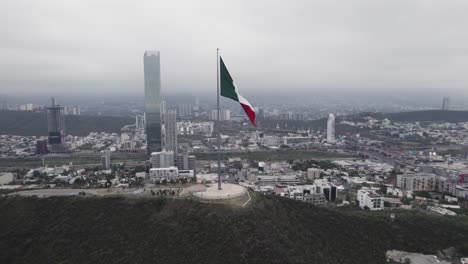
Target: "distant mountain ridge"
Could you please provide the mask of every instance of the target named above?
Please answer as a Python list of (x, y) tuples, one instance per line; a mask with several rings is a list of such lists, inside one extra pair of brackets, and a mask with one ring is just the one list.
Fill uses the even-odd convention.
[[(40, 113), (24, 111), (0, 111), (0, 134), (6, 134), (26, 136), (47, 136), (47, 113)], [(91, 132), (99, 132), (120, 133), (120, 130), (123, 126), (134, 123), (134, 119), (130, 117), (106, 116), (96, 116), (82, 115), (78, 116), (70, 115), (66, 115), (65, 118), (66, 133), (76, 136), (83, 136), (87, 135)]]
[(463, 111), (441, 110), (427, 110), (423, 111), (419, 111), (405, 112), (386, 114), (391, 119), (397, 121), (436, 121), (459, 122), (468, 122), (468, 111)]
[(412, 122), (420, 121), (422, 122), (427, 121), (431, 121), (462, 122), (468, 122), (468, 111), (442, 110), (422, 110), (420, 111), (414, 111), (391, 113), (361, 113), (360, 116), (371, 116), (380, 119), (387, 118), (394, 121), (403, 121)]

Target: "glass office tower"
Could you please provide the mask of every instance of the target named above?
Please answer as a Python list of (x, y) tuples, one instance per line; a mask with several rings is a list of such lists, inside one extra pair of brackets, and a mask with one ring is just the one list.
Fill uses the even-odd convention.
[(68, 152), (65, 144), (65, 126), (64, 111), (64, 107), (57, 104), (55, 98), (51, 98), (51, 106), (47, 108), (48, 135), (48, 140), (49, 148), (50, 152), (55, 153), (59, 153)]
[(146, 51), (144, 55), (144, 75), (145, 97), (146, 128), (147, 144), (147, 152), (149, 156), (153, 152), (159, 152), (162, 150), (161, 143), (161, 124), (160, 101), (161, 82), (160, 69), (160, 51)]

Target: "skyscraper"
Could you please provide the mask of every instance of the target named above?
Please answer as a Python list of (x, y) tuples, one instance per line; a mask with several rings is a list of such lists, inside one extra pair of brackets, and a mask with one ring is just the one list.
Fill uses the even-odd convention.
[(158, 152), (162, 150), (161, 141), (161, 124), (160, 101), (161, 84), (160, 67), (160, 55), (159, 51), (146, 51), (144, 55), (144, 75), (145, 97), (145, 108), (147, 147), (147, 151), (148, 155), (154, 152)]
[(450, 110), (450, 98), (448, 97), (443, 97), (442, 111), (443, 110)]
[(47, 108), (48, 133), (48, 140), (49, 148), (50, 152), (57, 153), (66, 152), (65, 141), (65, 129), (64, 112), (64, 108), (61, 106), (56, 104), (56, 100), (53, 96), (51, 99), (51, 106)]
[(331, 113), (330, 113), (328, 118), (327, 125), (327, 142), (331, 143), (335, 141), (335, 118), (333, 114)]
[(167, 151), (173, 151), (174, 153), (174, 157), (177, 157), (177, 123), (176, 118), (177, 114), (175, 110), (168, 110), (163, 114), (164, 136), (164, 149)]
[(161, 110), (161, 114), (165, 114), (167, 110), (167, 104), (165, 100), (163, 100), (162, 99), (160, 108)]
[(101, 166), (103, 170), (107, 170), (111, 168), (111, 163), (110, 154), (111, 154), (110, 150), (105, 150), (104, 149), (103, 154), (101, 157)]
[(264, 119), (265, 117), (264, 112), (264, 108), (258, 108), (258, 118), (260, 119)]
[(136, 117), (135, 126), (138, 131), (143, 131), (144, 129), (144, 116), (142, 115), (136, 115)]

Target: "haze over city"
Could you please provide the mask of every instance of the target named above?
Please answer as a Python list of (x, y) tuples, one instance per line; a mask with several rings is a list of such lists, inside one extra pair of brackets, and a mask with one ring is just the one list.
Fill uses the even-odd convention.
[(142, 55), (144, 50), (156, 49), (161, 51), (162, 86), (165, 93), (208, 93), (215, 89), (215, 48), (221, 48), (221, 53), (228, 61), (228, 66), (237, 76), (236, 83), (245, 94), (272, 93), (312, 94), (323, 90), (348, 93), (368, 91), (374, 94), (394, 92), (411, 92), (440, 93), (453, 96), (466, 95), (468, 80), (465, 70), (468, 64), (468, 18), (465, 11), (468, 6), (467, 1), (296, 1), (292, 4), (284, 1), (140, 1), (136, 3), (125, 1), (8, 1), (1, 2), (0, 15), (0, 94), (83, 93), (109, 93), (142, 94)]

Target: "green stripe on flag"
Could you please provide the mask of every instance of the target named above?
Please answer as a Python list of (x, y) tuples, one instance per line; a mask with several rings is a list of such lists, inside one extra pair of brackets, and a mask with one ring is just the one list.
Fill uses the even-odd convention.
[(220, 58), (220, 75), (221, 95), (223, 96), (239, 102), (238, 96), (235, 90), (235, 88), (232, 77), (230, 75), (221, 57)]

